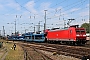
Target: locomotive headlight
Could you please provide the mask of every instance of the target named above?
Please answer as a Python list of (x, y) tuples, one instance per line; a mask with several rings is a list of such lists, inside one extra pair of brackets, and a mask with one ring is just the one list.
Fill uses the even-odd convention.
[(82, 35), (85, 36), (87, 35)]
[(81, 35), (77, 35), (75, 36), (79, 36)]

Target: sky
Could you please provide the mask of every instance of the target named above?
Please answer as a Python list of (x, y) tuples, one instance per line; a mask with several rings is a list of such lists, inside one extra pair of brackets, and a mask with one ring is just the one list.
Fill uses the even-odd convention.
[[(64, 27), (64, 23), (67, 24), (69, 18), (70, 19), (76, 19), (74, 20), (70, 23), (70, 25), (79, 24), (81, 27), (81, 24), (86, 23), (84, 22), (88, 23), (89, 21), (89, 0), (7, 0), (3, 1), (5, 0), (0, 0), (0, 23), (1, 21), (0, 26), (1, 33), (3, 36), (3, 25), (5, 30), (5, 35), (9, 34), (10, 36), (10, 34), (15, 32), (15, 20), (16, 22), (16, 30), (20, 32), (20, 33), (24, 33), (26, 32), (24, 31), (29, 32), (34, 30), (33, 26), (34, 27), (35, 25), (36, 29), (37, 32), (38, 24), (40, 21), (40, 30), (43, 30), (44, 29), (45, 17), (45, 10), (47, 10), (46, 13), (46, 28), (52, 28), (57, 27), (62, 28)], [(65, 26), (67, 26), (66, 24)]]

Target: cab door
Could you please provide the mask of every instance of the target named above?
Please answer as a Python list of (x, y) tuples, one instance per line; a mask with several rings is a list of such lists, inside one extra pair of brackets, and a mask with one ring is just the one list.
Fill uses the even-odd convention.
[(74, 39), (72, 38), (73, 32), (71, 28), (69, 31), (69, 40), (70, 40)]

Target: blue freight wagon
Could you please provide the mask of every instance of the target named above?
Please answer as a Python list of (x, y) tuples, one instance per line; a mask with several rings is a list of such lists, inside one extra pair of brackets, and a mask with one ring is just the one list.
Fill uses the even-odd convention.
[(17, 36), (16, 40), (23, 40), (24, 41), (25, 40), (24, 36)]
[(26, 41), (35, 42), (44, 42), (45, 40), (45, 36), (42, 32), (42, 34), (35, 34), (25, 35), (25, 39)]

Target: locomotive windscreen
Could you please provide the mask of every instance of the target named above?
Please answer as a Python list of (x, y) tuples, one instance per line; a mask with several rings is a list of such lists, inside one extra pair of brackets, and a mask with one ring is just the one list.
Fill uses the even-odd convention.
[(84, 30), (76, 29), (76, 33), (85, 33), (85, 30), (83, 29)]

